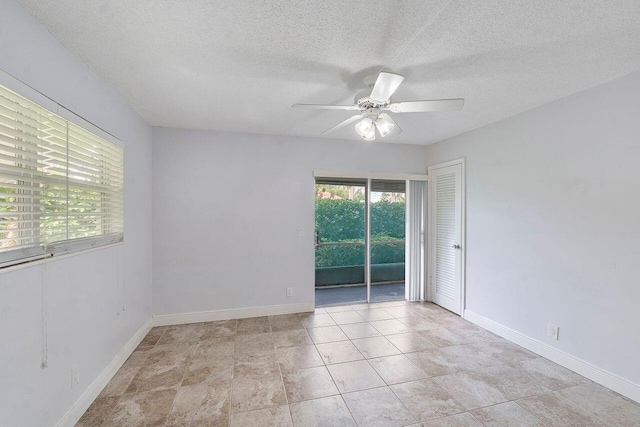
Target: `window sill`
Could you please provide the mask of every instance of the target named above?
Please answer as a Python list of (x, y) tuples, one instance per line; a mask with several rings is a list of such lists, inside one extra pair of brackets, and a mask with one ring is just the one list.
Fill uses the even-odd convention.
[(102, 250), (117, 246), (124, 245), (125, 241), (122, 241), (88, 249), (85, 249), (77, 251), (56, 256), (52, 256), (42, 259), (32, 261), (28, 261), (24, 263), (6, 267), (0, 269), (0, 275), (11, 272), (19, 270), (33, 267), (47, 263), (50, 263), (96, 251)]

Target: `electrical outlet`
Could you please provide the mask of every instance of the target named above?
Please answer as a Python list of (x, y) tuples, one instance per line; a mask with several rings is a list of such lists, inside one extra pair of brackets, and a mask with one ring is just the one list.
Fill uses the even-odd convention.
[(303, 229), (300, 227), (298, 227), (297, 230), (297, 237), (303, 237)]
[(554, 340), (558, 340), (559, 338), (559, 327), (555, 325), (549, 324), (548, 327), (548, 336), (554, 339)]
[(73, 367), (71, 371), (71, 386), (72, 388), (76, 386), (78, 384), (79, 380), (79, 365), (77, 365)]
[(293, 287), (287, 287), (286, 292), (286, 296), (288, 297), (292, 297), (293, 295)]

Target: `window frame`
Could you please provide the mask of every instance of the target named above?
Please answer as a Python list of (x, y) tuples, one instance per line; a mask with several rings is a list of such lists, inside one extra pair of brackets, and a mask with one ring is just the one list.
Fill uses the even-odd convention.
[[(110, 201), (118, 210), (114, 217), (117, 223), (115, 233), (105, 234), (104, 225), (97, 227), (101, 234), (95, 236), (66, 239), (44, 243), (38, 233), (34, 233), (33, 245), (21, 245), (12, 250), (4, 248), (0, 252), (0, 272), (13, 267), (18, 267), (49, 258), (68, 255), (96, 249), (124, 242), (125, 224), (125, 144), (118, 138), (68, 109), (31, 87), (0, 70), (0, 85), (31, 103), (56, 115), (68, 123), (67, 128), (74, 126), (118, 148), (117, 173), (117, 185), (106, 192), (115, 202)], [(29, 194), (19, 195), (20, 199), (28, 200), (34, 205), (33, 200), (43, 198), (43, 191), (25, 190)], [(74, 187), (68, 178), (70, 164), (68, 156), (64, 167), (67, 171), (67, 179), (64, 186), (68, 198), (69, 189)], [(97, 205), (100, 206), (100, 199), (105, 200), (95, 188), (86, 191), (96, 193)], [(96, 170), (105, 167), (104, 159), (95, 162)], [(42, 221), (32, 215), (28, 221), (42, 225)], [(69, 231), (69, 205), (67, 205), (66, 227)], [(98, 214), (97, 223), (103, 222), (104, 218)], [(70, 144), (67, 137), (67, 151)], [(98, 209), (104, 209), (105, 202)], [(26, 221), (22, 218), (18, 221)]]

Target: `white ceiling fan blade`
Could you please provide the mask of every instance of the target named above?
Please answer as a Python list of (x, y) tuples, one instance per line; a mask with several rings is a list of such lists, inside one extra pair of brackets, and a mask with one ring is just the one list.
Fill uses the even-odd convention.
[(388, 100), (397, 89), (404, 79), (404, 76), (386, 72), (381, 72), (378, 77), (375, 83), (369, 98), (375, 101), (383, 103)]
[(360, 115), (356, 115), (349, 118), (340, 123), (324, 132), (320, 135), (326, 135), (330, 133), (334, 132), (364, 117), (366, 115), (364, 114)]
[(426, 100), (420, 101), (393, 102), (386, 108), (395, 113), (424, 112), (435, 112), (456, 111), (461, 110), (464, 104), (464, 99), (460, 98), (456, 99)]
[(293, 104), (292, 107), (295, 108), (308, 108), (317, 109), (338, 110), (356, 110), (359, 108), (355, 105), (334, 105), (314, 104)]

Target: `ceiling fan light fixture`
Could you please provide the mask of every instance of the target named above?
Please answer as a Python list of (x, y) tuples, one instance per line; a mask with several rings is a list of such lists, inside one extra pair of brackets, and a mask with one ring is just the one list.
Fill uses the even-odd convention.
[(371, 126), (370, 131), (366, 134), (360, 135), (363, 139), (368, 141), (372, 141), (376, 139), (375, 130), (375, 126)]
[(375, 140), (375, 128), (373, 120), (367, 117), (355, 125), (356, 132), (364, 139), (367, 140)]
[(375, 125), (380, 133), (381, 137), (385, 137), (394, 129), (395, 125), (394, 123), (386, 113), (380, 114), (375, 123)]

